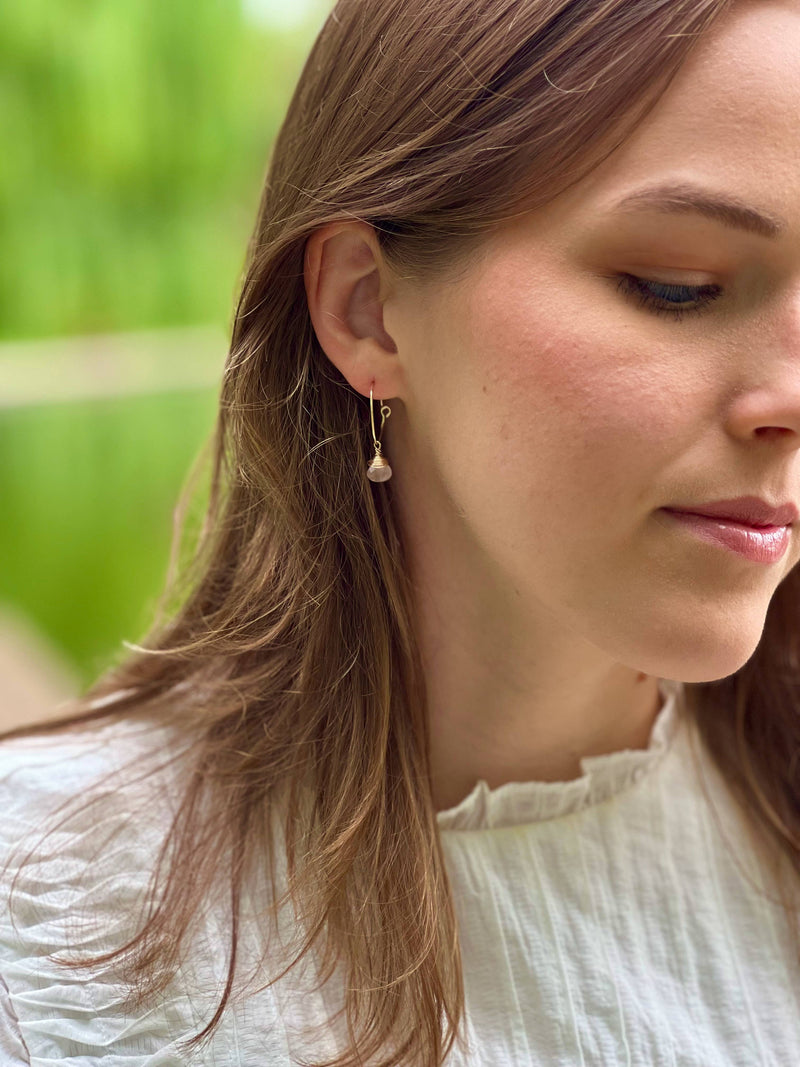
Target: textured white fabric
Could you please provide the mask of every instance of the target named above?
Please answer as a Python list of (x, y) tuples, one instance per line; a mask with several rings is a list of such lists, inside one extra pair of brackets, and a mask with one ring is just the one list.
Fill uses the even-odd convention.
[(18, 1022), (12, 1008), (9, 991), (4, 981), (0, 977), (0, 1063), (5, 1067), (17, 1067), (30, 1064), (30, 1058), (21, 1035)]
[[(664, 681), (662, 705), (647, 748), (583, 760), (583, 776), (568, 783), (516, 782), (491, 791), (480, 782), (463, 802), (438, 816), (459, 922), (465, 972), (468, 1051), (453, 1050), (447, 1067), (789, 1067), (800, 1062), (800, 964), (792, 956), (781, 906), (759, 894), (765, 878), (719, 775), (699, 748), (701, 770), (714, 810), (706, 802), (688, 746), (691, 725), (680, 713), (681, 685)], [(208, 1020), (226, 970), (223, 919), (212, 913), (196, 935), (189, 958), (158, 1005), (131, 1017), (119, 1008), (121, 990), (110, 976), (93, 978), (45, 960), (47, 953), (76, 945), (95, 951), (135, 925), (136, 909), (174, 801), (168, 772), (121, 797), (115, 790), (119, 765), (146, 742), (132, 724), (117, 724), (88, 739), (76, 736), (17, 741), (0, 746), (0, 861), (57, 804), (103, 773), (113, 773), (103, 805), (61, 828), (19, 877), (13, 923), (6, 906), (0, 914), (0, 1061), (5, 1065), (141, 1067), (293, 1067), (301, 1056), (329, 1056), (340, 1050), (341, 1032), (325, 1020), (343, 1002), (336, 984), (311, 992), (309, 973), (298, 968), (272, 987), (232, 1005), (211, 1043), (190, 1057), (178, 1044)], [(243, 941), (257, 959), (259, 895), (256, 889), (247, 903)], [(96, 925), (78, 927), (73, 916), (87, 908), (97, 916)]]

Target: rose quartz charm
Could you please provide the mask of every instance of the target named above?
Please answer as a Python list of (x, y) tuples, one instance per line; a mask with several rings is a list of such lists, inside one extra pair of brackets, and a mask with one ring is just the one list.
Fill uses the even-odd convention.
[(368, 479), (374, 482), (383, 482), (389, 480), (392, 476), (392, 470), (386, 459), (380, 455), (376, 455), (369, 466), (367, 472)]

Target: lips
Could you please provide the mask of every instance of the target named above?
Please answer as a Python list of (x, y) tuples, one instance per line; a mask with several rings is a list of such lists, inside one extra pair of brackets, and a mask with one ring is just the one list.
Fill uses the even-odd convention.
[(669, 507), (662, 510), (687, 514), (691, 514), (726, 520), (755, 528), (772, 528), (788, 526), (796, 522), (800, 513), (792, 502), (779, 505), (772, 505), (756, 497), (746, 496), (737, 498), (707, 502), (702, 504), (683, 507)]
[(780, 561), (788, 550), (791, 539), (791, 526), (751, 526), (727, 518), (715, 517), (671, 509), (662, 509), (670, 526), (685, 531), (701, 541), (726, 549), (752, 562), (763, 564), (771, 564)]

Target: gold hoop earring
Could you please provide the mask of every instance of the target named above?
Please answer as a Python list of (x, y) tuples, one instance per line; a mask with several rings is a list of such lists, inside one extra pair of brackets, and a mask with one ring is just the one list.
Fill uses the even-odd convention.
[[(370, 391), (370, 413), (372, 432), (375, 450), (375, 455), (368, 467), (367, 474), (368, 479), (374, 482), (383, 482), (389, 480), (392, 476), (392, 470), (387, 460), (381, 453), (382, 446), (380, 440), (376, 437), (373, 407), (373, 390), (371, 386)], [(380, 432), (382, 435), (385, 422), (391, 413), (391, 409), (379, 400), (381, 420)]]

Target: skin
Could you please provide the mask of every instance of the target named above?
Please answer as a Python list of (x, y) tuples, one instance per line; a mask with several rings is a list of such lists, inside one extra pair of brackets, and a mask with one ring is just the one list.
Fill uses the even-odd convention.
[[(393, 471), (393, 503), (408, 550), (429, 703), (434, 804), (440, 810), (456, 803), (482, 778), (493, 788), (510, 781), (571, 779), (580, 775), (580, 757), (646, 747), (660, 703), (657, 678), (699, 682), (724, 678), (742, 667), (757, 648), (772, 595), (800, 556), (798, 527), (792, 529), (789, 550), (778, 563), (754, 563), (675, 528), (658, 510), (748, 494), (800, 504), (800, 206), (800, 12), (793, 2), (738, 4), (692, 54), (657, 106), (630, 139), (596, 170), (545, 208), (513, 219), (486, 241), (484, 256), (464, 282), (417, 289), (388, 270), (371, 227), (354, 220), (315, 231), (306, 248), (306, 285), (311, 318), (324, 351), (359, 393), (383, 399), (393, 409), (381, 439)], [(635, 189), (669, 179), (690, 182), (735, 196), (788, 223), (775, 240), (741, 231), (696, 214), (614, 213), (614, 202)], [(625, 272), (658, 283), (721, 287), (717, 302), (679, 318), (649, 310), (617, 288)], [(696, 293), (673, 294), (688, 310), (697, 305)]]

